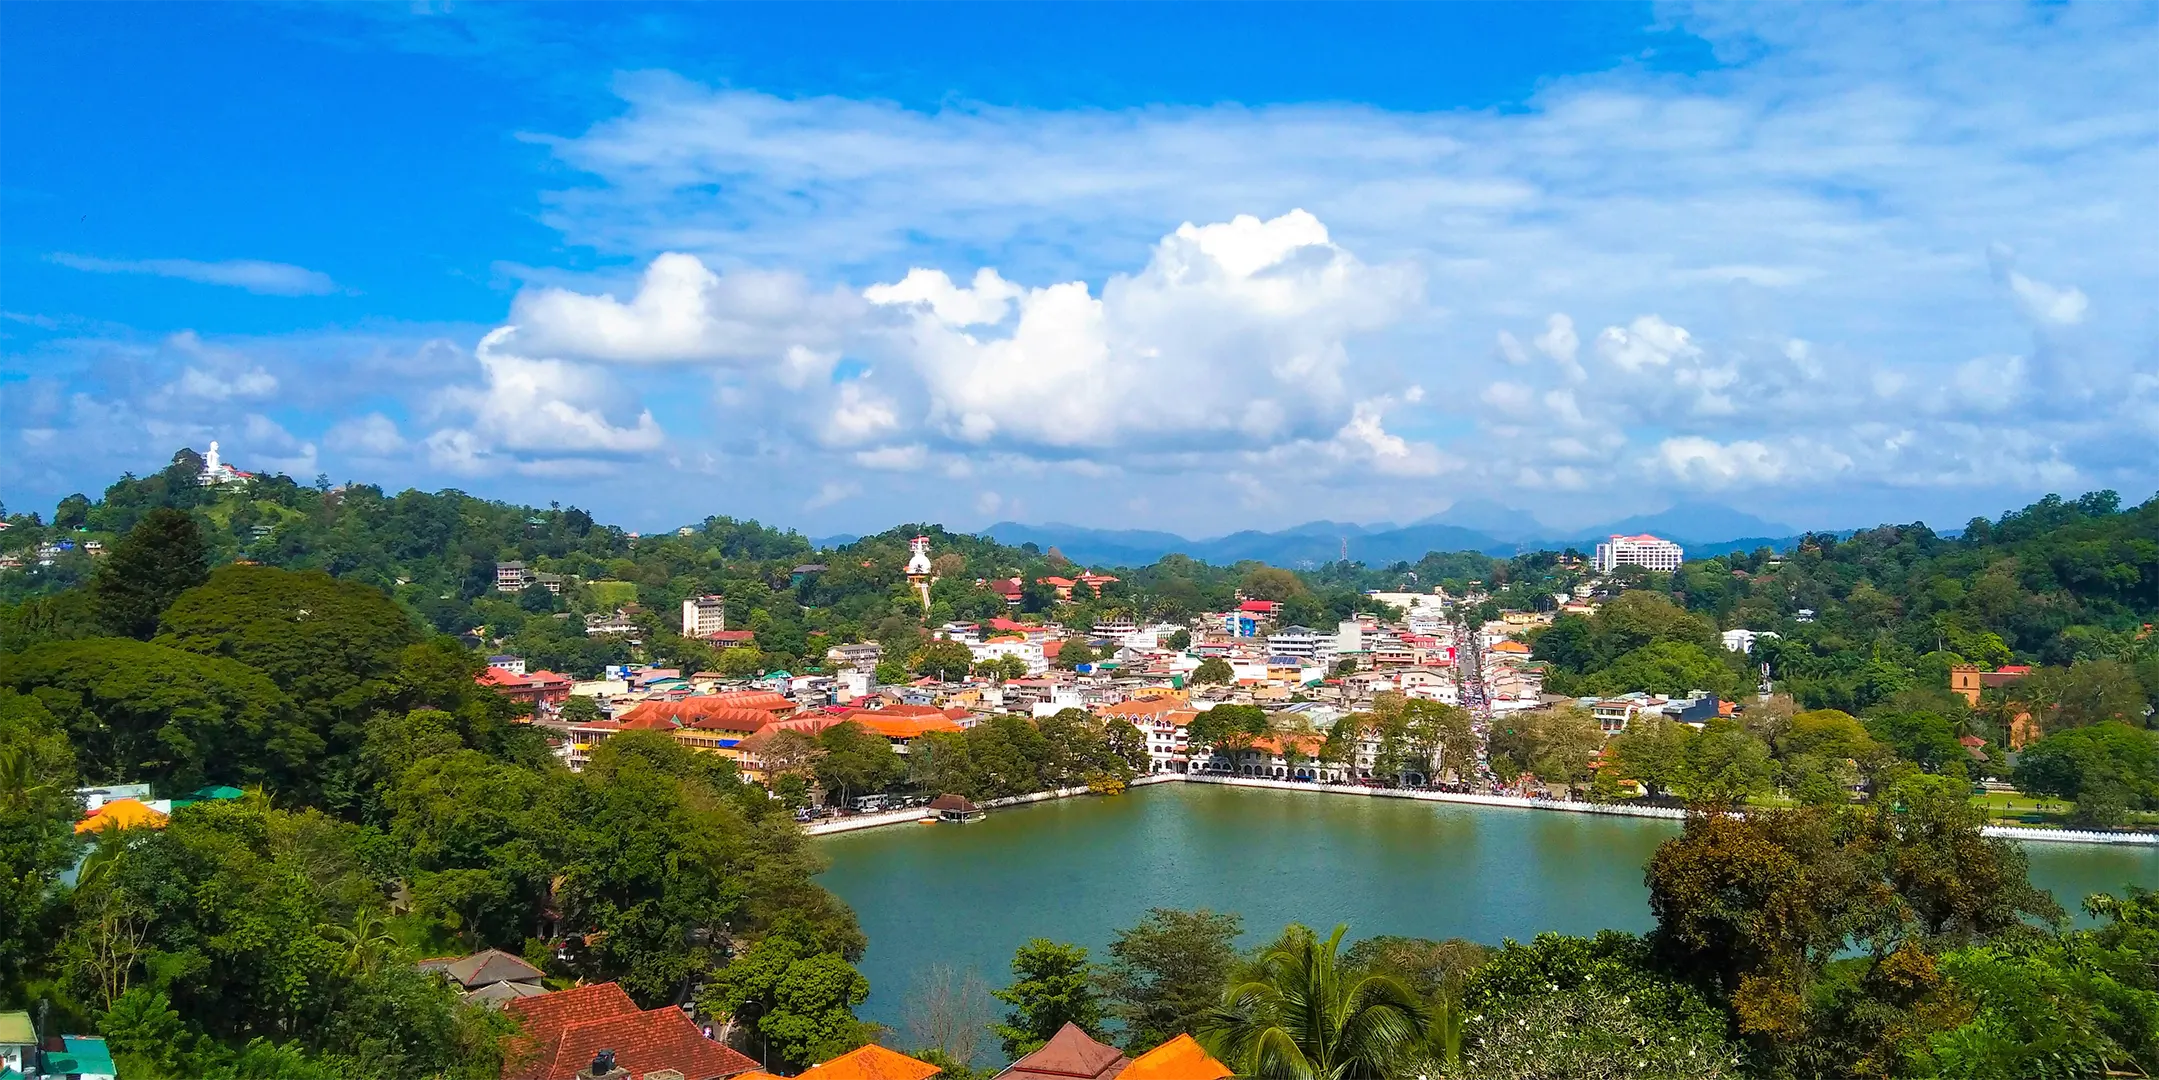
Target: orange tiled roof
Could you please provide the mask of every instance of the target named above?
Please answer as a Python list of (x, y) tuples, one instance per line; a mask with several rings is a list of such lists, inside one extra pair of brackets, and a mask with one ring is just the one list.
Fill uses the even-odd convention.
[(1180, 1034), (1173, 1039), (1141, 1055), (1116, 1076), (1116, 1080), (1220, 1080), (1233, 1076), (1233, 1072), (1206, 1052), (1190, 1034)]
[(1097, 713), (1106, 718), (1153, 718), (1182, 708), (1184, 703), (1173, 698), (1161, 697), (1149, 699), (1130, 700), (1101, 708)]
[(875, 1044), (869, 1044), (800, 1073), (795, 1080), (926, 1080), (939, 1074), (940, 1069), (936, 1066)]
[(1299, 752), (1309, 757), (1316, 756), (1324, 742), (1322, 736), (1285, 734), (1277, 736), (1263, 736), (1254, 738), (1249, 745), (1254, 749), (1279, 755), (1283, 750), (1285, 741), (1294, 745)]
[(746, 733), (751, 733), (777, 722), (772, 714), (763, 710), (742, 708), (712, 709), (691, 722), (687, 726), (700, 730), (736, 731)]
[(78, 835), (112, 828), (125, 829), (141, 827), (162, 828), (168, 823), (169, 817), (135, 798), (120, 798), (108, 802), (76, 825), (73, 831)]
[(1529, 646), (1518, 641), (1506, 640), (1493, 646), (1493, 652), (1513, 654), (1528, 654), (1532, 651)]
[(715, 702), (727, 707), (754, 708), (773, 710), (790, 710), (796, 708), (796, 703), (782, 694), (767, 690), (738, 690), (709, 695)]
[(866, 730), (890, 739), (909, 739), (931, 732), (956, 732), (962, 730), (958, 723), (941, 715), (930, 717), (882, 717), (873, 712), (847, 716), (844, 721), (858, 723)]

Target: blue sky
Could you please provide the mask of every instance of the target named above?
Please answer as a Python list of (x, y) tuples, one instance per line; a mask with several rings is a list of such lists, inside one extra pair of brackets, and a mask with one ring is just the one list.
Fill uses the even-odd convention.
[(930, 518), (967, 528), (1003, 518), (1217, 532), (1318, 518), (1411, 520), (1466, 497), (1496, 498), (1565, 525), (1705, 498), (1807, 526), (1964, 519), (2050, 492), (2113, 486), (2135, 501), (2159, 488), (2158, 8), (2146, 5), (1681, 8), (1632, 5), (276, 6), (11, 5), (0, 48), (0, 500), (34, 509), (215, 438), (240, 466), (583, 505), (637, 528), (734, 513), (824, 532)]

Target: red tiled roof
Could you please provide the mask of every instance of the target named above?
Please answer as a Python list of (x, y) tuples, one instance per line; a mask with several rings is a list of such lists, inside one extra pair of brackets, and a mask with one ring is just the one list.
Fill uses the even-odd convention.
[[(676, 701), (653, 700), (640, 703), (616, 718), (633, 727), (647, 718), (656, 717), (672, 721), (675, 726), (705, 726), (700, 722), (707, 717), (737, 717), (754, 711), (769, 723), (777, 712), (792, 710), (795, 703), (781, 695), (765, 691), (739, 691), (719, 694), (690, 696)], [(752, 727), (741, 730), (756, 730)]]
[(1280, 607), (1277, 602), (1261, 600), (1246, 600), (1239, 605), (1239, 611), (1266, 614), (1272, 614)]
[(864, 714), (882, 715), (888, 717), (919, 717), (944, 715), (942, 711), (933, 706), (901, 703), (892, 703), (877, 709), (844, 708), (839, 711), (842, 716), (855, 717)]
[(1041, 1048), (1019, 1059), (997, 1076), (998, 1080), (1107, 1080), (1118, 1075), (1132, 1061), (1121, 1052), (1092, 1038), (1076, 1025), (1068, 1022)]
[(751, 1071), (757, 1063), (738, 1052), (703, 1037), (690, 1018), (674, 1007), (640, 1011), (616, 983), (605, 983), (506, 1002), (505, 1007), (524, 1020), (525, 1033), (505, 1057), (503, 1080), (568, 1080), (590, 1065), (599, 1049), (614, 1050), (618, 1066), (638, 1075), (663, 1069), (675, 1069), (688, 1080), (715, 1080)]

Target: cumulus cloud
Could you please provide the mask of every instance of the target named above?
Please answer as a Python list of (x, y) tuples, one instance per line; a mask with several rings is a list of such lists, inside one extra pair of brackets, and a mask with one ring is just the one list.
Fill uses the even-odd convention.
[(651, 259), (628, 301), (609, 293), (593, 295), (555, 286), (524, 290), (513, 301), (509, 322), (515, 329), (516, 347), (529, 354), (601, 361), (654, 364), (690, 362), (769, 362), (786, 355), (799, 371), (804, 358), (821, 356), (837, 340), (836, 331), (852, 323), (863, 305), (844, 289), (819, 291), (794, 272), (743, 270), (716, 274), (694, 255), (669, 252)]
[(203, 261), (171, 258), (135, 260), (117, 260), (61, 253), (50, 256), (51, 261), (74, 269), (93, 273), (140, 274), (173, 278), (207, 284), (235, 287), (259, 294), (287, 296), (322, 295), (337, 291), (337, 285), (327, 274), (290, 264), (257, 260)]
[[(1210, 226), (1183, 225), (1157, 243), (1146, 268), (1107, 279), (1098, 296), (1082, 281), (1019, 290), (995, 274), (978, 273), (972, 288), (960, 289), (940, 271), (914, 269), (900, 283), (868, 288), (866, 299), (913, 312), (902, 352), (928, 394), (931, 423), (955, 441), (1055, 450), (1100, 449), (1146, 442), (1158, 447), (1220, 446), (1242, 438), (1270, 442), (1316, 433), (1341, 423), (1351, 338), (1397, 321), (1419, 302), (1421, 276), (1408, 265), (1370, 266), (1333, 243), (1317, 217), (1297, 209), (1267, 221), (1246, 214)], [(1018, 309), (1010, 330), (985, 329), (1004, 322), (1007, 301)]]
[(959, 287), (942, 272), (914, 267), (899, 283), (871, 286), (863, 294), (873, 304), (888, 305), (923, 304), (941, 321), (949, 326), (962, 327), (999, 323), (1004, 320), (1012, 302), (1024, 295), (1024, 290), (1005, 280), (993, 268), (983, 268), (977, 271), (971, 287)]
[(484, 471), (499, 463), (528, 463), (563, 457), (633, 455), (657, 450), (666, 436), (648, 409), (642, 410), (626, 425), (609, 419), (609, 407), (621, 401), (621, 390), (604, 370), (559, 359), (534, 359), (507, 350), (516, 330), (508, 326), (489, 333), (474, 350), (485, 376), (482, 385), (453, 387), (442, 394), (437, 409), (459, 417), (463, 423), (437, 430), (424, 441), (435, 465), (462, 471)]
[(361, 416), (345, 419), (331, 426), (324, 434), (323, 443), (329, 450), (366, 457), (386, 458), (404, 451), (408, 445), (395, 421), (379, 412), (371, 412)]
[[(1631, 372), (1650, 367), (1667, 367), (1673, 363), (1698, 357), (1701, 352), (1692, 342), (1685, 328), (1669, 324), (1659, 316), (1652, 314), (1638, 317), (1627, 327), (1611, 326), (1602, 331), (1596, 340), (1597, 351), (1603, 360)], [(1573, 337), (1569, 326), (1568, 337)]]

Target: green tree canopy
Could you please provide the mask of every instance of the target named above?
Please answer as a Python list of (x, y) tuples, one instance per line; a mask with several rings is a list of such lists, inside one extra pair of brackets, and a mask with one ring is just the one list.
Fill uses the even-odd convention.
[(1194, 685), (1214, 684), (1225, 685), (1235, 680), (1234, 671), (1227, 661), (1219, 657), (1209, 657), (1202, 660), (1189, 677)]
[(2019, 755), (2012, 782), (2023, 792), (2075, 800), (2081, 820), (2092, 825), (2117, 825), (2126, 811), (2159, 807), (2159, 734), (2115, 721), (2104, 721), (2093, 725), (2054, 733), (2029, 746)]
[(1093, 969), (1086, 948), (1035, 937), (1016, 951), (1010, 966), (1016, 979), (1011, 985), (992, 991), (994, 997), (1012, 1007), (1003, 1022), (993, 1026), (1008, 1059), (1015, 1059), (1041, 1047), (1068, 1022), (1077, 1025), (1098, 1039), (1105, 1033), (1104, 1010), (1094, 985)]
[(890, 741), (851, 720), (825, 728), (817, 735), (820, 751), (813, 767), (818, 782), (843, 802), (855, 795), (882, 792), (907, 776), (907, 763), (895, 750)]
[(367, 717), (376, 708), (392, 705), (405, 689), (398, 680), (405, 649), (422, 641), (421, 629), (385, 593), (361, 583), (337, 580), (322, 572), (295, 572), (264, 566), (233, 565), (218, 569), (207, 582), (178, 596), (166, 611), (156, 643), (204, 655), (236, 660), (270, 677), (294, 702), (299, 715), (323, 741), (330, 760), (324, 768), (334, 786), (343, 787)]
[(963, 642), (947, 639), (940, 639), (926, 643), (915, 654), (912, 660), (912, 669), (917, 673), (945, 681), (954, 681), (965, 677), (974, 663), (972, 652)]
[(323, 750), (323, 741), (296, 717), (292, 701), (263, 674), (239, 662), (126, 639), (103, 638), (38, 645), (20, 654), (0, 655), (0, 684), (35, 697), (65, 726), (85, 776), (108, 782), (150, 781), (164, 790), (184, 792), (206, 784), (293, 783)]
[(1237, 961), (1235, 943), (1243, 928), (1238, 915), (1153, 907), (1138, 923), (1119, 931), (1107, 949), (1110, 958), (1099, 973), (1099, 986), (1109, 1014), (1123, 1026), (1125, 1048), (1136, 1055), (1193, 1029), (1202, 1015), (1217, 1003)]
[(755, 1031), (769, 1059), (797, 1069), (825, 1061), (871, 1041), (875, 1028), (858, 1020), (852, 1011), (868, 997), (869, 983), (845, 958), (819, 939), (812, 928), (795, 920), (783, 921), (721, 969), (703, 991), (699, 1004), (717, 1016), (742, 1018)]
[(100, 623), (112, 634), (146, 640), (156, 632), (162, 612), (183, 592), (205, 582), (209, 572), (208, 552), (195, 518), (182, 510), (159, 508), (149, 511), (109, 550), (89, 584), (92, 604)]

